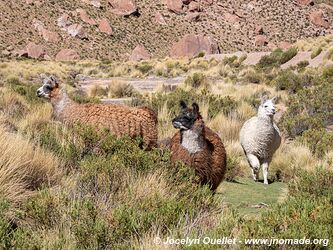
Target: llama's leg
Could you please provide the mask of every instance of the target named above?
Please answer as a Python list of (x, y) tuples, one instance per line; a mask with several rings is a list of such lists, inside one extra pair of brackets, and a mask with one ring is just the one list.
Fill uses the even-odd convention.
[(247, 154), (247, 158), (250, 165), (252, 169), (253, 179), (256, 181), (258, 181), (259, 177), (259, 172), (260, 164), (259, 160), (255, 155), (251, 154)]
[(264, 184), (268, 184), (268, 170), (269, 164), (268, 162), (264, 162), (262, 165), (263, 173), (264, 180)]

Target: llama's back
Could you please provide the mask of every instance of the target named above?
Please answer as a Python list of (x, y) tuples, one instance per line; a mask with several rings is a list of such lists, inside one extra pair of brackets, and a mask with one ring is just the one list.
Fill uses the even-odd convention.
[(270, 159), (274, 153), (280, 145), (281, 140), (280, 133), (276, 125), (271, 123), (268, 119), (261, 119), (257, 117), (253, 117), (245, 122), (243, 126), (240, 131), (240, 142), (242, 147), (246, 154), (252, 154), (256, 156), (260, 159)]
[(72, 122), (78, 122), (92, 126), (101, 129), (109, 129), (111, 133), (119, 137), (128, 135), (133, 138), (141, 136), (148, 147), (152, 147), (157, 145), (157, 116), (151, 109), (144, 107), (138, 108), (116, 105), (90, 104), (82, 104), (80, 105), (76, 105), (67, 110), (65, 120)]

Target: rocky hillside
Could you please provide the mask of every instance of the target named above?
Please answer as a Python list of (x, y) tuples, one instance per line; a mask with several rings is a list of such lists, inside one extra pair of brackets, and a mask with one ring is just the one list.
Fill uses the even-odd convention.
[(217, 0), (82, 0), (71, 1), (59, 0), (23, 0), (19, 1), (3, 0), (0, 3), (0, 43), (1, 57), (27, 56), (37, 58), (65, 60), (70, 59), (85, 58), (108, 59), (115, 60), (138, 59), (150, 57), (192, 55), (196, 54), (200, 50), (205, 50), (210, 53), (242, 51), (265, 51), (277, 46), (287, 47), (298, 39), (317, 36), (332, 33), (333, 18), (332, 8), (329, 4), (317, 3), (310, 0), (229, 0), (225, 1)]

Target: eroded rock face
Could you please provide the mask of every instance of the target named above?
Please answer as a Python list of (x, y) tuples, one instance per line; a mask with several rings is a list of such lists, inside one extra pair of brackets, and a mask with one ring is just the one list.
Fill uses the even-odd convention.
[(124, 16), (128, 16), (132, 14), (134, 14), (138, 12), (138, 8), (135, 0), (108, 0), (108, 2), (112, 9), (112, 12), (117, 15)]
[(102, 18), (104, 19), (99, 20), (99, 29), (100, 31), (109, 35), (112, 35), (113, 31), (110, 25), (108, 20), (106, 18)]
[(190, 34), (185, 36), (179, 41), (172, 46), (170, 54), (173, 57), (192, 57), (197, 55), (201, 52), (205, 52), (207, 54), (218, 54), (219, 52), (218, 44), (212, 38), (207, 36), (197, 35)]
[(129, 59), (129, 60), (133, 61), (137, 61), (146, 60), (150, 59), (150, 55), (148, 51), (141, 45), (137, 45), (139, 46), (136, 46), (134, 50), (133, 50), (131, 55)]
[(278, 43), (278, 48), (280, 48), (284, 50), (286, 50), (292, 47), (292, 44), (288, 42), (284, 41), (282, 41)]
[(67, 29), (67, 27), (71, 25), (71, 22), (68, 14), (64, 14), (60, 16), (57, 20), (57, 25), (61, 28), (65, 30)]
[(60, 50), (56, 56), (55, 60), (56, 59), (58, 61), (69, 61), (81, 59), (80, 58), (79, 54), (74, 50), (72, 49), (63, 49), (61, 50)]
[(179, 14), (183, 13), (183, 1), (181, 0), (166, 0), (166, 3), (169, 10), (177, 14)]
[(200, 13), (196, 12), (192, 12), (194, 13), (190, 13), (186, 15), (185, 19), (190, 22), (195, 22), (200, 21)]
[(47, 30), (48, 29), (43, 29), (42, 31), (42, 35), (45, 41), (55, 43), (59, 41), (60, 39), (59, 34), (55, 32)]
[(324, 15), (323, 11), (319, 10), (321, 11), (314, 11), (309, 14), (309, 18), (312, 23), (318, 26), (324, 27), (324, 28), (328, 29), (330, 26), (327, 20), (325, 18), (324, 20)]
[(312, 0), (297, 0), (297, 3), (301, 5), (307, 6), (308, 5), (313, 6), (314, 5), (314, 1)]

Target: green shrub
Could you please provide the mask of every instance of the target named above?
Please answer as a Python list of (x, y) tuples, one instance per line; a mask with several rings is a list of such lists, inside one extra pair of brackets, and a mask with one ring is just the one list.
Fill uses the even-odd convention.
[(311, 59), (313, 59), (319, 55), (322, 51), (322, 47), (318, 47), (314, 49), (311, 54)]
[(295, 93), (301, 89), (302, 89), (302, 81), (301, 77), (297, 74), (290, 70), (282, 70), (278, 75), (273, 81), (273, 85), (275, 85), (277, 90), (286, 90), (290, 93)]
[(225, 180), (228, 181), (234, 181), (237, 177), (242, 176), (243, 172), (242, 174), (241, 168), (239, 164), (240, 162), (239, 158), (237, 158), (231, 155), (228, 155), (227, 160), (227, 167), (225, 176)]
[(185, 84), (190, 86), (194, 88), (198, 88), (202, 86), (207, 85), (207, 78), (204, 74), (200, 73), (194, 73), (186, 78), (185, 83)]
[(146, 62), (141, 62), (143, 63), (139, 63), (134, 67), (137, 69), (143, 74), (145, 75), (154, 68), (153, 67), (153, 66)]
[(309, 61), (305, 60), (303, 61), (299, 61), (301, 62), (297, 63), (297, 69), (299, 72), (306, 68), (309, 64)]
[(276, 67), (281, 65), (287, 62), (297, 55), (298, 51), (297, 48), (292, 47), (285, 51), (279, 48), (274, 50), (271, 54), (263, 56), (259, 61), (257, 65), (258, 68), (262, 69)]
[(280, 65), (285, 63), (287, 62), (297, 55), (298, 51), (298, 49), (294, 47), (292, 47), (282, 53), (280, 60), (279, 58), (279, 63)]
[(328, 132), (327, 131), (326, 129), (322, 128), (318, 129), (310, 129), (304, 132), (300, 138), (299, 136), (299, 140), (307, 145), (313, 153), (319, 157), (321, 157), (327, 152), (333, 149), (333, 134)]

